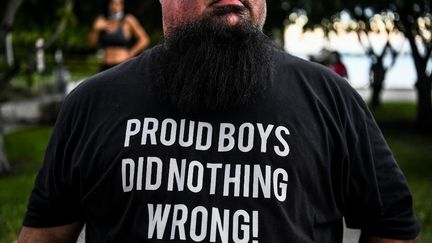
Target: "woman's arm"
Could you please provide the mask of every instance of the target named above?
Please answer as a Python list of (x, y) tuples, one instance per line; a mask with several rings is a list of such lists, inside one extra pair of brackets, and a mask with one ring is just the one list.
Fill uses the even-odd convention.
[(129, 53), (130, 57), (132, 57), (136, 55), (140, 52), (150, 44), (150, 40), (147, 34), (143, 28), (135, 17), (131, 15), (127, 15), (125, 18), (126, 23), (130, 25), (132, 34), (136, 38), (136, 42), (134, 46), (130, 49)]
[(106, 29), (107, 24), (103, 17), (101, 16), (99, 16), (95, 21), (89, 35), (88, 41), (89, 47), (94, 47), (98, 44), (100, 32), (105, 29)]

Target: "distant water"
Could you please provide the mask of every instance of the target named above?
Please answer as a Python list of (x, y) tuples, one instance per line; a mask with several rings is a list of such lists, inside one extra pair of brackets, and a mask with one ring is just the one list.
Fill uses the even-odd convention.
[[(399, 55), (394, 65), (387, 73), (386, 79), (384, 85), (385, 89), (407, 89), (412, 90), (416, 81), (417, 77), (415, 70), (414, 62), (409, 54)], [(348, 71), (349, 79), (350, 84), (356, 89), (367, 88), (369, 87), (369, 76), (370, 60), (368, 57), (361, 55), (342, 55), (342, 60), (346, 66)], [(386, 64), (390, 63), (389, 58), (385, 60)], [(306, 57), (303, 55), (297, 55), (303, 58)]]
[[(394, 65), (387, 73), (385, 82), (384, 87), (387, 89), (414, 89), (414, 85), (416, 81), (417, 77), (414, 63), (410, 55), (400, 55)], [(342, 59), (346, 66), (348, 70), (350, 83), (351, 83), (353, 87), (358, 88), (369, 87), (369, 76), (370, 60), (365, 56), (350, 56), (346, 55), (342, 57)], [(388, 64), (391, 60), (386, 60)]]

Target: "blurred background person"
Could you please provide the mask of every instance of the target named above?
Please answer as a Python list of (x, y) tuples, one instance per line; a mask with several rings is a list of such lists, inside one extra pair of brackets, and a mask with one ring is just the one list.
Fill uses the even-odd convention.
[(346, 67), (342, 60), (340, 52), (323, 49), (317, 55), (313, 55), (309, 56), (309, 60), (315, 62), (319, 63), (325, 66), (342, 77), (348, 80), (348, 72)]
[(89, 34), (89, 47), (96, 47), (98, 44), (103, 50), (103, 61), (101, 67), (101, 71), (105, 70), (125, 61), (139, 53), (149, 45), (150, 40), (144, 29), (133, 15), (124, 13), (124, 0), (108, 0), (105, 5), (104, 13), (96, 18), (94, 22), (93, 27)]
[(327, 65), (326, 66), (333, 71), (342, 77), (343, 77), (346, 79), (348, 79), (348, 73), (345, 65), (342, 61), (342, 59), (340, 53), (336, 51), (331, 51), (329, 57), (329, 61)]

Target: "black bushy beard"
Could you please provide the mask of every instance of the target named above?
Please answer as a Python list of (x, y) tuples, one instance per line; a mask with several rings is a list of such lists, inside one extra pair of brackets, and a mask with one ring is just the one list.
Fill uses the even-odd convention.
[[(270, 72), (271, 46), (270, 42), (258, 27), (248, 21), (243, 20), (235, 26), (229, 26), (217, 17), (210, 17), (196, 23), (184, 25), (167, 34), (161, 51), (157, 53), (156, 62), (156, 77), (161, 81), (162, 89), (171, 104), (175, 106), (180, 112), (189, 113), (222, 111), (247, 105), (256, 100), (268, 86)], [(234, 9), (223, 8), (214, 14), (221, 14)]]

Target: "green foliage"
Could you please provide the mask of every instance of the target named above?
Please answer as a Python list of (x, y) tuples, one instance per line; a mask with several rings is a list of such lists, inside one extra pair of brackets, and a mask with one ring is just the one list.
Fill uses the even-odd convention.
[(62, 19), (64, 19), (68, 24), (72, 26), (76, 26), (77, 22), (77, 19), (74, 13), (74, 10), (72, 5), (67, 5), (60, 8), (56, 11), (56, 14), (57, 18)]
[[(40, 1), (32, 0), (28, 0), (23, 2), (23, 3), (17, 12), (13, 28), (14, 38), (14, 43), (16, 43), (20, 46), (32, 46), (38, 37), (42, 37), (46, 38), (49, 34), (53, 32), (55, 28), (59, 21), (63, 16), (59, 16), (59, 9), (63, 9), (64, 1), (60, 0), (50, 0), (44, 1), (44, 4), (41, 4)], [(6, 3), (9, 1), (5, 1)]]
[[(43, 4), (38, 0), (25, 0), (17, 13), (15, 23), (13, 30), (15, 46), (28, 50), (32, 48), (37, 38), (48, 38), (53, 32), (60, 21), (65, 20), (67, 24), (65, 30), (61, 35), (54, 47), (62, 47), (62, 49), (87, 50), (87, 36), (95, 18), (102, 13), (106, 1), (102, 0), (88, 1), (81, 1), (75, 0), (74, 6), (65, 6), (65, 0), (44, 0)], [(131, 0), (126, 2), (126, 11), (135, 15), (150, 35), (154, 33), (160, 34), (162, 28), (161, 21), (161, 11), (158, 1), (147, 1)], [(5, 8), (8, 1), (0, 1), (0, 7)], [(154, 40), (153, 44), (159, 43), (160, 35), (159, 34)]]

